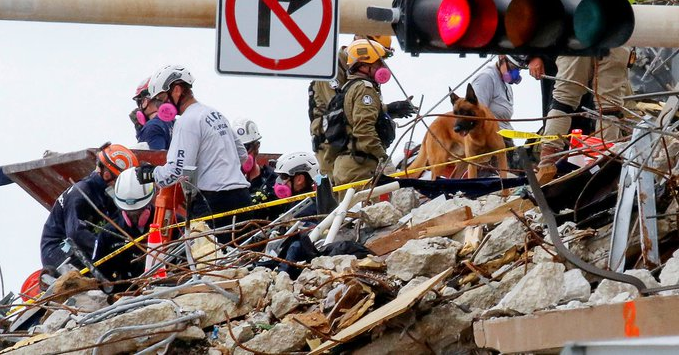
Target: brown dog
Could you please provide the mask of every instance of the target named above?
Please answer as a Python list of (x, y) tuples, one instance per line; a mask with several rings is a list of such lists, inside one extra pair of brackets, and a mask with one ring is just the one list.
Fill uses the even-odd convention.
[[(470, 157), (498, 150), (505, 148), (504, 140), (497, 132), (499, 128), (497, 121), (489, 120), (479, 120), (446, 116), (439, 116), (432, 122), (421, 146), (420, 153), (407, 170), (415, 169), (430, 165), (440, 164), (457, 159), (448, 151), (458, 156)], [(450, 100), (453, 105), (453, 111), (448, 114), (489, 118), (494, 118), (492, 112), (485, 106), (479, 103), (472, 86), (468, 84), (464, 100), (453, 93)], [(439, 176), (451, 176), (455, 178), (461, 178), (468, 166), (468, 178), (477, 178), (477, 166), (463, 162), (459, 162), (452, 169), (450, 165), (431, 168), (432, 180)], [(503, 152), (496, 154), (501, 177), (505, 179), (508, 166), (506, 154)], [(477, 159), (473, 162), (480, 163), (489, 163), (491, 156), (485, 158)], [(414, 176), (419, 174), (408, 174)]]

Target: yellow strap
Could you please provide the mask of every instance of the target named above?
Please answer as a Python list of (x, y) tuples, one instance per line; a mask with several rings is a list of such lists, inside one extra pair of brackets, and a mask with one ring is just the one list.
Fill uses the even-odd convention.
[[(560, 139), (560, 136), (556, 135), (551, 135), (545, 136), (534, 133), (511, 130), (505, 129), (500, 130), (496, 133), (506, 138), (515, 139), (534, 139), (549, 140), (553, 140)], [(571, 135), (568, 134), (561, 137), (567, 137)]]

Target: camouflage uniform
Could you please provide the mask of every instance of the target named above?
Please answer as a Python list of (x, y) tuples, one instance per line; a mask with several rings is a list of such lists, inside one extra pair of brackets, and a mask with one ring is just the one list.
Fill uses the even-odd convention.
[(372, 177), (377, 167), (379, 159), (387, 159), (386, 148), (379, 137), (375, 125), (383, 110), (380, 91), (378, 86), (361, 75), (349, 75), (347, 80), (362, 79), (360, 82), (351, 84), (348, 88), (345, 95), (344, 108), (348, 123), (347, 130), (350, 137), (350, 143), (346, 150), (340, 153), (334, 163), (333, 178), (335, 186)]
[[(310, 130), (312, 137), (321, 137), (323, 133), (322, 128), (322, 117), (326, 112), (328, 104), (338, 91), (347, 81), (346, 70), (346, 66), (347, 58), (346, 47), (342, 47), (338, 53), (338, 64), (336, 78), (332, 81), (314, 81), (310, 84), (309, 91), (309, 116), (311, 121)], [(327, 153), (327, 143), (316, 142), (315, 154), (319, 165), (321, 175), (332, 177), (334, 161), (335, 157)]]

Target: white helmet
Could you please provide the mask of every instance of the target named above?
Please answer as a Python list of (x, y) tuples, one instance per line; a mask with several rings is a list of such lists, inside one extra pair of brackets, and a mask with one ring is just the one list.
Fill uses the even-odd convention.
[(194, 83), (195, 79), (194, 78), (186, 67), (179, 65), (167, 65), (154, 72), (151, 77), (148, 88), (150, 98), (154, 97), (160, 93), (168, 91), (171, 84), (177, 81), (183, 81), (190, 85)]
[(253, 143), (251, 142), (259, 141), (262, 137), (255, 122), (248, 119), (244, 119), (233, 122), (233, 129), (243, 144)]
[(128, 211), (141, 209), (150, 203), (154, 196), (155, 189), (153, 183), (140, 184), (137, 178), (135, 168), (131, 168), (121, 172), (115, 182), (114, 195), (114, 202), (120, 209)]
[(280, 174), (286, 174), (290, 176), (293, 176), (298, 173), (308, 173), (313, 180), (319, 173), (319, 165), (314, 155), (306, 152), (296, 152), (283, 155), (277, 161), (275, 173)]

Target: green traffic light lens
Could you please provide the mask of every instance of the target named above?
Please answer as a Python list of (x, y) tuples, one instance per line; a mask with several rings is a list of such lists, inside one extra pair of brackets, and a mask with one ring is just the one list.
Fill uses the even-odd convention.
[(578, 41), (585, 47), (591, 47), (600, 41), (604, 36), (606, 29), (606, 16), (600, 2), (596, 0), (583, 0), (577, 7), (574, 14), (573, 19), (574, 34)]

